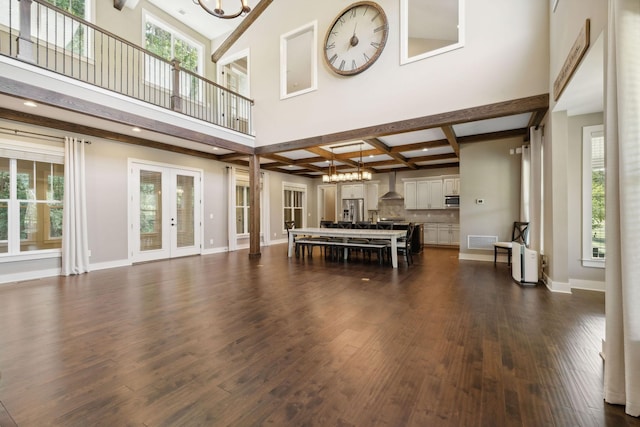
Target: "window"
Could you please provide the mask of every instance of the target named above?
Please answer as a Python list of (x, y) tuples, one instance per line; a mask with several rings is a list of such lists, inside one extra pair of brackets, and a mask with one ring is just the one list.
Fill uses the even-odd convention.
[(464, 46), (464, 35), (465, 29), (464, 16), (464, 0), (439, 0), (435, 1), (415, 0), (401, 0), (400, 7), (401, 24), (400, 29), (401, 55), (401, 65), (424, 59), (460, 48)]
[[(202, 54), (203, 48), (200, 44), (175, 30), (145, 12), (144, 33), (144, 40), (146, 49), (167, 61), (174, 59), (180, 60), (180, 68), (200, 75), (203, 69)], [(171, 88), (172, 74), (169, 64), (151, 57), (147, 56), (145, 60), (145, 77), (147, 82), (166, 88)], [(180, 94), (191, 97), (197, 97), (200, 92), (198, 80), (192, 76), (187, 79), (181, 79)]]
[(43, 250), (61, 248), (64, 183), (64, 167), (62, 163), (62, 156), (54, 160), (46, 158), (49, 156), (9, 149), (0, 143), (0, 255), (14, 255)]
[(317, 21), (313, 22), (281, 36), (280, 43), (280, 75), (281, 83), (280, 94), (281, 100), (313, 91), (317, 89)]
[[(88, 28), (76, 20), (44, 6), (34, 4), (31, 29), (32, 37), (50, 45), (78, 55), (88, 57)], [(90, 21), (90, 0), (46, 0), (46, 2), (59, 8), (78, 18)], [(19, 16), (19, 7), (12, 7), (10, 18), (7, 13), (0, 16), (0, 25), (8, 27), (10, 22), (14, 29), (19, 30), (20, 21)]]
[(249, 234), (249, 215), (250, 211), (249, 200), (249, 185), (244, 183), (242, 184), (236, 185), (236, 234)]
[(283, 186), (283, 197), (284, 215), (283, 226), (285, 221), (295, 221), (295, 227), (299, 228), (304, 226), (304, 215), (306, 196), (306, 185), (292, 184), (285, 183)]
[(604, 155), (605, 145), (604, 130), (602, 125), (588, 126), (583, 128), (583, 161), (582, 165), (583, 171), (583, 253), (582, 260), (584, 266), (604, 268), (605, 250), (605, 170)]

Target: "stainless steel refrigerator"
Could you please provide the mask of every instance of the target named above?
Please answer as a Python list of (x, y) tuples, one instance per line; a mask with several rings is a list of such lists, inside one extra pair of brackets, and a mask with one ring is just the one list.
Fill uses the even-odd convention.
[(342, 199), (342, 210), (341, 221), (349, 221), (354, 223), (360, 221), (364, 221), (364, 199)]

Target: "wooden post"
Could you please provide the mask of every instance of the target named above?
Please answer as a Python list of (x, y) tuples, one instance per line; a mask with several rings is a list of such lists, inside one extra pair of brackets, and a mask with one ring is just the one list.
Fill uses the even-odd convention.
[(31, 10), (32, 0), (19, 0), (20, 4), (20, 28), (17, 47), (17, 58), (21, 60), (33, 63), (35, 62), (33, 43), (31, 36)]
[(257, 258), (261, 256), (260, 247), (260, 219), (261, 215), (260, 210), (260, 197), (261, 189), (259, 155), (249, 155), (249, 182), (250, 204), (249, 230), (250, 236), (250, 241), (249, 258)]
[(171, 61), (172, 69), (171, 67), (172, 72), (173, 86), (172, 84), (171, 107), (173, 111), (182, 112), (182, 100), (180, 94), (180, 60), (174, 58)]

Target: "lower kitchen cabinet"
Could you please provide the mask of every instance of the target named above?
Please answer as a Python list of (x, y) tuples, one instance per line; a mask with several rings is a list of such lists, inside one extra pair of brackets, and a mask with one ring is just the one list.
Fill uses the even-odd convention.
[(437, 245), (438, 243), (438, 225), (436, 224), (425, 224), (424, 227), (424, 244), (429, 245)]
[(459, 224), (424, 224), (424, 244), (429, 245), (436, 245), (459, 246)]

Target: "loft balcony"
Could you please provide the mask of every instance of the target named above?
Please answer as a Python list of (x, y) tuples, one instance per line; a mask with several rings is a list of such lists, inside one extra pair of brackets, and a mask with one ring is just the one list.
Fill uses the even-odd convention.
[[(249, 136), (253, 135), (252, 116), (253, 100), (225, 88), (183, 67), (177, 59), (169, 61), (42, 0), (0, 0), (0, 55), (94, 86), (205, 122)], [(21, 76), (8, 76), (15, 79)]]

